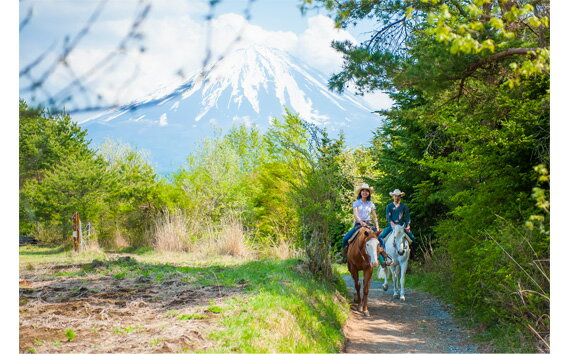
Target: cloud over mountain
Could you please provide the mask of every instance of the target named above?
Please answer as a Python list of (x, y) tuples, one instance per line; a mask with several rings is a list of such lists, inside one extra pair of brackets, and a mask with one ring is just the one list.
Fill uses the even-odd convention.
[(344, 132), (349, 143), (353, 145), (366, 144), (371, 136), (371, 132), (379, 123), (377, 116), (371, 113), (371, 109), (363, 99), (348, 92), (342, 95), (331, 92), (327, 89), (327, 77), (305, 62), (278, 49), (254, 45), (233, 52), (217, 64), (204, 79), (197, 75), (173, 90), (159, 90), (117, 111), (90, 118), (82, 122), (95, 142), (101, 142), (106, 136), (127, 142), (137, 147), (150, 151), (152, 160), (157, 163), (159, 171), (170, 171), (180, 166), (202, 136), (213, 134), (214, 127), (220, 127), (226, 130), (232, 126), (241, 123), (258, 126), (262, 131), (268, 127), (272, 117), (280, 117), (286, 107), (300, 114), (303, 119), (325, 128), (334, 135)]

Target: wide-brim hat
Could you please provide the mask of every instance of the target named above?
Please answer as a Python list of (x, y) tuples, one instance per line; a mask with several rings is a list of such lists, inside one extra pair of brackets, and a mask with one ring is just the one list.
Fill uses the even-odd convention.
[(360, 191), (364, 189), (367, 189), (370, 193), (370, 197), (373, 192), (374, 191), (372, 187), (371, 187), (367, 184), (366, 183), (362, 183), (361, 185), (356, 188), (356, 195), (359, 196)]
[(400, 196), (404, 196), (405, 194), (405, 193), (400, 191), (399, 189), (395, 189), (394, 191), (389, 193), (390, 196), (398, 195)]

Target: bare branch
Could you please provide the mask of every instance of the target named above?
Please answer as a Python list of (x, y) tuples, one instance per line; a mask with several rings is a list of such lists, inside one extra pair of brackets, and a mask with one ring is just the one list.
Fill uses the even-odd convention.
[(26, 16), (20, 23), (19, 28), (19, 32), (22, 32), (23, 28), (24, 29), (31, 19), (33, 14), (33, 9), (34, 8), (30, 7)]

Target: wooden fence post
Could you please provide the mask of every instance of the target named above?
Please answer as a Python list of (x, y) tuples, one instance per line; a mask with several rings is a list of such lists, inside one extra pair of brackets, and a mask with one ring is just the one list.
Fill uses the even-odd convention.
[(73, 228), (74, 248), (75, 252), (79, 252), (79, 247), (81, 240), (80, 241), (81, 233), (81, 229), (79, 213), (74, 213), (73, 216)]

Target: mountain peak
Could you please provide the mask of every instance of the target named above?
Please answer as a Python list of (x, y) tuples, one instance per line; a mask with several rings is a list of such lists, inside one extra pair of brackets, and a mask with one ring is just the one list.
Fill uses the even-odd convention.
[[(375, 127), (372, 111), (361, 97), (348, 93), (342, 95), (329, 91), (325, 75), (298, 59), (279, 49), (256, 45), (252, 45), (235, 50), (210, 68), (206, 78), (196, 75), (174, 90), (138, 100), (118, 110), (84, 122), (95, 143), (107, 136), (120, 139), (151, 151), (151, 155), (161, 155), (154, 160), (170, 160), (174, 154), (176, 163), (180, 163), (189, 153), (200, 135), (211, 133), (214, 125), (226, 129), (237, 123), (257, 126), (262, 130), (268, 127), (272, 118), (282, 116), (285, 107), (300, 114), (301, 118), (325, 128), (333, 134), (345, 129), (348, 142), (361, 137), (361, 124), (367, 125), (369, 130)], [(356, 141), (350, 143), (361, 144), (367, 141)]]

